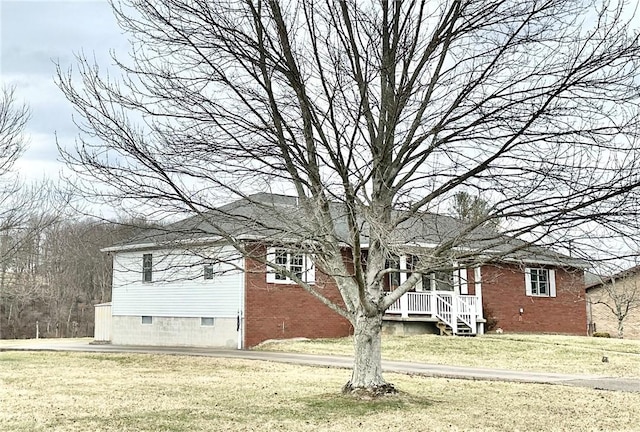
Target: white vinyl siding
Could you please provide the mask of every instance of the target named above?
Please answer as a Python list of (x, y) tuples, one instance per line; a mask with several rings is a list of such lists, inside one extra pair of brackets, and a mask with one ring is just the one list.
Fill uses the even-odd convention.
[(540, 297), (556, 297), (556, 282), (555, 271), (554, 269), (534, 268), (525, 268), (525, 287), (527, 296)]
[[(284, 248), (269, 248), (267, 252), (267, 261), (285, 269), (294, 274), (302, 280), (311, 284), (315, 283), (315, 267), (313, 261), (310, 256), (296, 251), (291, 251)], [(269, 283), (291, 284), (296, 283), (285, 275), (276, 273), (273, 268), (267, 267), (266, 281)]]
[(169, 251), (153, 250), (153, 283), (145, 283), (140, 276), (140, 266), (144, 252), (121, 252), (114, 255), (112, 315), (178, 317), (236, 317), (241, 307), (241, 298), (243, 279), (242, 273), (233, 266), (242, 266), (242, 261), (239, 257), (231, 264), (225, 264), (224, 269), (218, 263), (212, 279), (204, 279), (202, 271), (201, 256), (192, 255), (179, 250)]

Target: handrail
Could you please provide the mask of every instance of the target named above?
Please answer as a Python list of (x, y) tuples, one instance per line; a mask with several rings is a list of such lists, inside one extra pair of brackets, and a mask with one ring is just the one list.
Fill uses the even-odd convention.
[(405, 294), (395, 302), (387, 309), (386, 313), (393, 314), (402, 314), (402, 316), (415, 315), (431, 315), (439, 319), (451, 327), (455, 334), (458, 330), (458, 319), (471, 329), (472, 334), (477, 334), (477, 320), (480, 315), (478, 297), (474, 295), (458, 295), (450, 291), (429, 291), (427, 292), (409, 292)]

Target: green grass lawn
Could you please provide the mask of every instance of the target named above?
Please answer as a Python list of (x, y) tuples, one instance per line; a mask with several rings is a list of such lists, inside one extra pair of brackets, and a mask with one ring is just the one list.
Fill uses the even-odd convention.
[[(383, 335), (383, 358), (390, 360), (401, 360), (450, 365), (480, 367), (529, 371), (586, 374), (621, 377), (640, 377), (640, 341), (572, 336), (503, 334), (472, 337), (446, 337), (431, 335), (425, 335), (405, 337)], [(353, 355), (352, 338), (308, 340), (296, 340), (265, 344), (257, 348), (264, 350), (341, 355)], [(607, 363), (602, 362), (603, 355), (609, 359)]]
[(340, 394), (340, 388), (348, 380), (349, 370), (305, 367), (267, 362), (196, 357), (131, 354), (0, 352), (0, 431), (350, 431), (480, 431), (484, 430), (507, 431), (573, 430), (578, 431), (638, 430), (640, 426), (640, 393), (621, 393), (560, 386), (459, 380), (389, 374), (385, 377), (402, 391), (401, 396), (375, 401), (358, 401)]

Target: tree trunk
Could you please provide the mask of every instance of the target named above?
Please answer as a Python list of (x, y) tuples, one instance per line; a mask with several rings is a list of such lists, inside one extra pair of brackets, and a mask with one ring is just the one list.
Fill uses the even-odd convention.
[(343, 393), (352, 393), (364, 396), (376, 397), (397, 392), (393, 385), (386, 382), (382, 376), (381, 353), (381, 341), (382, 313), (372, 317), (368, 317), (362, 314), (357, 317), (354, 328), (354, 365), (351, 378), (343, 388)]
[(620, 339), (624, 338), (623, 337), (624, 325), (623, 320), (620, 320), (619, 318), (618, 322), (617, 337)]

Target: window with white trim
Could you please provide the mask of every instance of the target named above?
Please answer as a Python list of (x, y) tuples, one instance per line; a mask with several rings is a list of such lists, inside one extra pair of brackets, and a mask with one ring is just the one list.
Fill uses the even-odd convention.
[[(453, 262), (454, 270), (441, 270), (428, 273), (423, 273), (422, 278), (415, 284), (415, 291), (421, 292), (428, 291), (454, 291), (459, 294), (464, 295), (468, 295), (469, 291), (469, 273), (471, 269), (464, 267), (457, 267), (459, 264)], [(407, 256), (407, 270), (415, 270), (419, 265), (419, 258), (415, 256)], [(411, 275), (410, 271), (407, 276)]]
[[(315, 269), (311, 257), (298, 251), (292, 251), (285, 248), (269, 248), (267, 255), (268, 262), (272, 263), (286, 271), (291, 273), (304, 282), (311, 283), (315, 283)], [(277, 270), (267, 265), (267, 274), (266, 278), (268, 283), (283, 283), (281, 284), (296, 283), (285, 273), (278, 273)]]
[(206, 280), (210, 280), (214, 279), (214, 265), (210, 263), (206, 263), (208, 264), (204, 264), (203, 272), (205, 281)]
[(423, 275), (421, 285), (416, 289), (419, 291), (425, 290), (442, 291), (454, 291), (462, 295), (467, 295), (469, 291), (468, 286), (468, 268), (459, 268), (452, 271), (439, 271)]
[(530, 296), (545, 297), (556, 297), (556, 291), (555, 270), (543, 268), (525, 268), (525, 279), (526, 295)]
[[(399, 271), (393, 272), (388, 273), (388, 281), (389, 289), (393, 290), (401, 285), (401, 275)], [(400, 257), (395, 255), (385, 260), (385, 269), (395, 269), (400, 270)]]
[(143, 254), (142, 267), (143, 278), (143, 282), (152, 282), (153, 278), (153, 254)]

